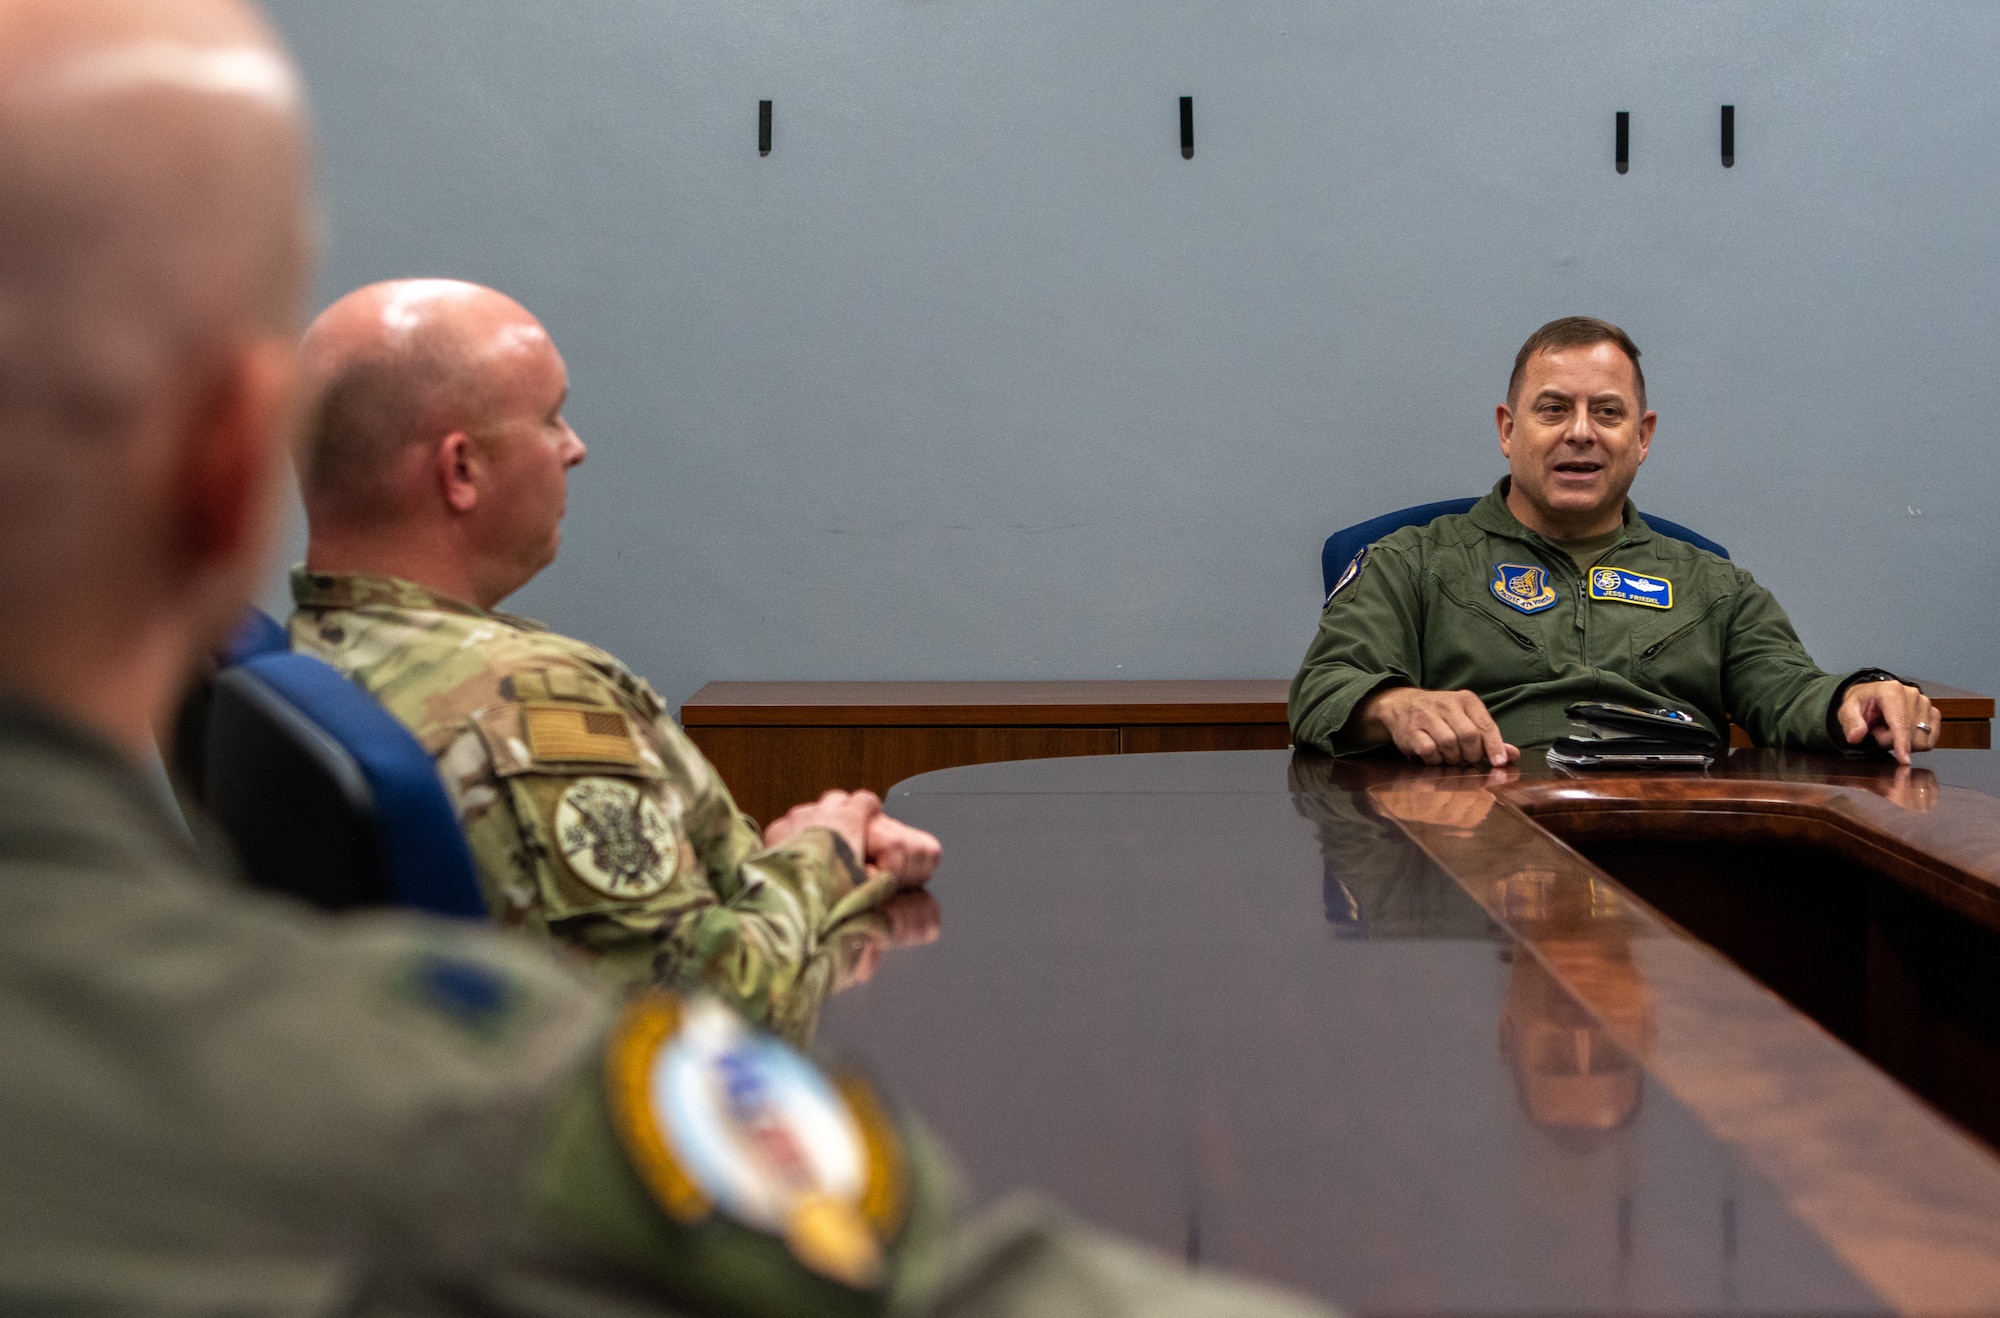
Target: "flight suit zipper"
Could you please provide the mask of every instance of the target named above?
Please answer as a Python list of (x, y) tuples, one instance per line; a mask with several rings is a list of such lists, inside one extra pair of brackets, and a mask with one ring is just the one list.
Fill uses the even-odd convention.
[(1524, 650), (1536, 651), (1540, 649), (1538, 643), (1518, 631), (1503, 619), (1496, 616), (1486, 608), (1469, 603), (1445, 586), (1441, 580), (1433, 575), (1432, 579), (1441, 595), (1463, 610), (1485, 620), (1508, 636)]

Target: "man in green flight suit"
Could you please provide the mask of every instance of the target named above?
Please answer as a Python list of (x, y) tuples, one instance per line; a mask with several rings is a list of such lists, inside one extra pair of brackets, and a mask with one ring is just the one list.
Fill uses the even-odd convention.
[(1566, 706), (1590, 700), (1685, 710), (1719, 735), (1733, 716), (1759, 745), (1830, 750), (1870, 743), (1908, 764), (1909, 752), (1934, 747), (1939, 714), (1920, 691), (1878, 668), (1831, 676), (1814, 665), (1773, 596), (1729, 560), (1652, 531), (1626, 497), (1656, 430), (1635, 345), (1622, 330), (1601, 320), (1572, 316), (1543, 325), (1521, 348), (1495, 421), (1510, 473), (1470, 512), (1395, 532), (1359, 552), (1338, 578), (1290, 695), (1290, 722), (1297, 742), (1342, 755), (1388, 744), (1423, 763), (1507, 765), (1526, 747), (1567, 735)]
[(305, 567), (294, 574), (293, 647), (337, 666), (411, 728), (435, 757), (470, 844), (489, 908), (500, 922), (566, 939), (615, 979), (718, 991), (759, 1021), (795, 1038), (808, 1029), (832, 931), (930, 876), (940, 857), (936, 840), (885, 815), (873, 794), (833, 792), (758, 831), (649, 685), (608, 652), (493, 608), (555, 559), (569, 473), (586, 449), (565, 419), (567, 368), (544, 326), (521, 305), (494, 290), (451, 280), (401, 280), (364, 287), (334, 302), (306, 332), (302, 352), (310, 402), (299, 468), (311, 534)]
[(1305, 1315), (1311, 1305), (1193, 1270), (1027, 1209), (956, 1223), (929, 1142), (852, 1076), (826, 1074), (719, 1003), (648, 990), (627, 1005), (544, 946), (490, 928), (390, 911), (330, 917), (248, 887), (180, 821), (145, 769), (200, 659), (223, 637), (264, 572), (281, 502), (296, 390), (299, 305), (309, 275), (308, 164), (295, 75), (264, 25), (237, 0), (0, 0), (0, 910), (0, 1313), (21, 1314), (269, 1315), (1111, 1314)]

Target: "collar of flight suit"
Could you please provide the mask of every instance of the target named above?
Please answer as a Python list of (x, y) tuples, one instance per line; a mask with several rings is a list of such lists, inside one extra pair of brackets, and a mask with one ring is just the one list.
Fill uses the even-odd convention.
[(384, 575), (313, 572), (299, 565), (292, 570), (290, 581), (294, 602), (301, 609), (341, 609), (374, 606), (453, 613), (482, 618), (492, 616), (487, 610), (404, 579)]
[[(1503, 476), (1489, 492), (1466, 515), (1484, 532), (1524, 542), (1554, 554), (1561, 563), (1571, 562), (1567, 554), (1546, 537), (1525, 526), (1512, 513), (1507, 503), (1507, 496), (1511, 486), (1511, 476)], [(1624, 500), (1622, 517), (1624, 534), (1610, 549), (1650, 541), (1656, 534), (1637, 512), (1633, 501), (1628, 497)]]
[(550, 628), (537, 620), (494, 610), (487, 610), (404, 579), (383, 575), (311, 572), (301, 565), (292, 569), (290, 582), (294, 603), (299, 610), (320, 610), (383, 607), (405, 610), (439, 612), (499, 622), (523, 631), (546, 632)]
[[(73, 821), (80, 821), (83, 833), (107, 837), (117, 823), (142, 820), (148, 842), (159, 844), (153, 850), (185, 860), (203, 857), (208, 850), (174, 819), (158, 788), (123, 752), (91, 730), (43, 705), (0, 691), (0, 779), (33, 784), (25, 799), (0, 800), (0, 834), (32, 817), (36, 831), (50, 830), (40, 844), (46, 846)], [(60, 807), (89, 799), (95, 805), (68, 811)]]

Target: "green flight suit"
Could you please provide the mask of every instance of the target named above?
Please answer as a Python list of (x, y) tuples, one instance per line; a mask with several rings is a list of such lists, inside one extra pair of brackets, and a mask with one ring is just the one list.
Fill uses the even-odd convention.
[(524, 619), (477, 608), (396, 578), (299, 572), (292, 576), (297, 609), (288, 625), (294, 649), (324, 659), (372, 694), (432, 752), (467, 837), (489, 908), (500, 923), (550, 934), (584, 950), (614, 980), (717, 992), (754, 1019), (797, 1041), (809, 1033), (830, 962), (820, 953), (838, 927), (895, 895), (892, 876), (867, 872), (834, 832), (815, 827), (769, 849), (710, 764), (677, 726), (651, 686), (608, 653)]
[(1271, 1290), (1200, 1273), (1066, 1222), (1049, 1210), (1018, 1200), (963, 1225), (952, 1214), (949, 1174), (918, 1128), (898, 1121), (912, 1187), (909, 1212), (877, 1290), (843, 1287), (793, 1261), (778, 1241), (712, 1215), (692, 1227), (670, 1221), (612, 1128), (606, 1061), (618, 1038), (613, 990), (532, 942), (478, 925), (389, 911), (329, 916), (238, 884), (227, 862), (193, 842), (140, 771), (94, 737), (38, 709), (0, 696), (0, 1057), (0, 1313), (375, 1318), (446, 1315), (574, 1318), (708, 1313), (1013, 1315), (1200, 1314), (1302, 1318), (1322, 1310)]
[(1290, 688), (1289, 715), (1296, 742), (1340, 755), (1369, 749), (1349, 720), (1365, 697), (1388, 686), (1472, 691), (1481, 698), (1508, 742), (1525, 748), (1569, 735), (1565, 706), (1588, 700), (1683, 709), (1723, 736), (1731, 716), (1762, 746), (1821, 750), (1844, 749), (1829, 716), (1845, 680), (1814, 665), (1775, 598), (1739, 566), (1689, 543), (1656, 534), (1626, 501), (1623, 533), (1586, 574), (1565, 551), (1521, 524), (1508, 509), (1505, 478), (1470, 511), (1386, 535), (1356, 557), (1325, 605), (1316, 635)]

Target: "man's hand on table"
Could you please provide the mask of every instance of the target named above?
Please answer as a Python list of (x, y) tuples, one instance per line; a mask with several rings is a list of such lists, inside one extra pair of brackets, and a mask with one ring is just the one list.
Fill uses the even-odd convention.
[(1465, 765), (1488, 763), (1499, 768), (1520, 758), (1519, 749), (1506, 742), (1482, 701), (1471, 691), (1431, 691), (1413, 687), (1396, 687), (1377, 692), (1364, 701), (1356, 713), (1363, 735), (1370, 741), (1391, 743), (1404, 755), (1430, 765)]
[(867, 862), (894, 874), (899, 886), (907, 888), (923, 884), (932, 876), (941, 860), (941, 843), (935, 836), (899, 821), (884, 813), (878, 813), (871, 822), (866, 836)]
[(873, 792), (862, 792), (827, 791), (815, 802), (797, 805), (766, 828), (763, 837), (765, 846), (777, 846), (809, 827), (826, 827), (840, 836), (857, 858), (894, 876), (899, 886), (912, 887), (928, 881), (941, 859), (941, 845), (935, 837), (884, 814), (881, 800)]
[(1856, 683), (1847, 689), (1836, 716), (1848, 745), (1858, 745), (1871, 736), (1878, 747), (1889, 749), (1898, 763), (1909, 765), (1911, 751), (1927, 751), (1935, 747), (1941, 718), (1934, 704), (1916, 687), (1895, 680)]

